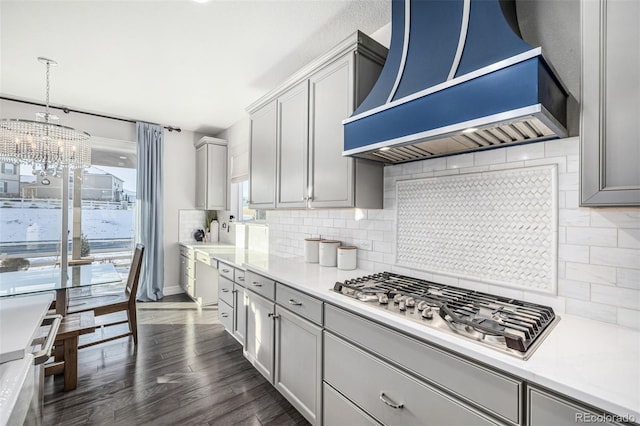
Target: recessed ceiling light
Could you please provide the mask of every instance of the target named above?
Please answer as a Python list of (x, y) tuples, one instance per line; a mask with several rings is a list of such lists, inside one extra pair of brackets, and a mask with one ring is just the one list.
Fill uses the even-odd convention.
[(391, 149), (390, 147), (384, 147), (380, 148), (380, 151), (387, 151)]
[(462, 133), (472, 133), (477, 131), (478, 129), (479, 128), (470, 127), (472, 128), (468, 128), (462, 131)]

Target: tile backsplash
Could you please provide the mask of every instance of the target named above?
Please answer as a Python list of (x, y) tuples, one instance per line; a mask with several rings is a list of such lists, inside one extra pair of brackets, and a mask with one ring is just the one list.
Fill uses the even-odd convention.
[(197, 229), (204, 229), (205, 215), (205, 211), (201, 210), (179, 210), (179, 242), (186, 243), (195, 242), (194, 235)]
[[(640, 208), (579, 208), (579, 138), (563, 139), (465, 154), (385, 167), (384, 210), (338, 209), (312, 210), (276, 210), (267, 212), (267, 223), (269, 227), (269, 252), (286, 256), (303, 256), (303, 239), (312, 235), (335, 239), (358, 247), (358, 268), (376, 272), (387, 270), (459, 286), (552, 306), (557, 312), (571, 314), (640, 329)], [(402, 267), (396, 264), (396, 181), (468, 173), (556, 164), (558, 173), (558, 220), (557, 295), (551, 295), (500, 286), (430, 271)]]

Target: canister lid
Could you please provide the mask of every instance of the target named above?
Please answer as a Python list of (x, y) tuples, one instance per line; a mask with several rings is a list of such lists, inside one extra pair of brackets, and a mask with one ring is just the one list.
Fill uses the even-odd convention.
[(320, 238), (305, 238), (305, 241), (324, 241)]
[(320, 240), (320, 242), (321, 244), (326, 243), (330, 243), (334, 244), (336, 243), (340, 243), (340, 241), (338, 240)]
[(337, 248), (339, 249), (337, 250), (353, 250), (358, 248), (355, 246), (341, 246)]

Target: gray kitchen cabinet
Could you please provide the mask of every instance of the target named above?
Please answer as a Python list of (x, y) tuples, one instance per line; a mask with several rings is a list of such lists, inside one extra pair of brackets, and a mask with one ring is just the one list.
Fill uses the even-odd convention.
[(248, 290), (245, 295), (245, 302), (247, 310), (245, 341), (243, 354), (252, 364), (269, 382), (273, 383), (274, 355), (274, 332), (273, 317), (275, 314), (275, 307), (274, 302)]
[(223, 140), (209, 137), (203, 137), (195, 144), (196, 148), (196, 208), (206, 210), (224, 210), (228, 209), (227, 195), (227, 142)]
[(321, 425), (322, 401), (322, 328), (298, 316), (279, 306), (276, 306), (275, 337), (275, 358), (274, 385), (309, 422), (316, 425)]
[(309, 119), (308, 114), (308, 82), (304, 81), (291, 89), (277, 99), (278, 132), (277, 143), (277, 184), (276, 191), (277, 197), (276, 208), (297, 208), (306, 206), (307, 198), (307, 148)]
[[(386, 58), (386, 49), (362, 33), (358, 31), (330, 51), (305, 67), (249, 107), (252, 123), (250, 161), (250, 185), (256, 185), (256, 190), (250, 189), (250, 205), (254, 208), (320, 208), (343, 207), (382, 208), (383, 194), (383, 166), (378, 163), (342, 157), (343, 145), (342, 120), (348, 117), (366, 96), (377, 79)], [(277, 158), (277, 168), (272, 163), (271, 158)]]
[(342, 207), (382, 208), (382, 168), (380, 164), (361, 159), (341, 156), (344, 145), (344, 133), (342, 120), (349, 117), (369, 92), (380, 71), (379, 65), (369, 59), (366, 55), (351, 53), (324, 67), (310, 77), (310, 129), (309, 152), (309, 206), (313, 208)]
[(640, 131), (638, 125), (640, 114), (640, 30), (636, 22), (640, 14), (640, 3), (636, 0), (596, 0), (582, 2), (582, 41), (581, 148), (581, 206), (640, 206)]
[(276, 104), (275, 100), (263, 106), (258, 110), (251, 113), (250, 168), (249, 191), (249, 204), (252, 209), (263, 209), (276, 208), (276, 193), (275, 189), (276, 181), (276, 145), (277, 141), (276, 126)]
[(348, 398), (382, 424), (402, 425), (432, 424), (441, 426), (450, 425), (495, 425), (501, 423), (455, 398), (422, 381), (367, 353), (336, 336), (325, 332), (324, 341), (324, 381)]
[(356, 426), (371, 426), (380, 424), (356, 406), (350, 401), (329, 385), (325, 383), (323, 385), (323, 424), (326, 426), (341, 426), (345, 425)]
[(582, 405), (565, 398), (534, 387), (529, 387), (527, 394), (527, 426), (546, 426), (550, 425), (559, 426), (568, 426), (583, 423), (596, 423), (600, 425), (607, 425), (611, 426), (621, 424), (614, 421), (614, 416), (588, 408)]
[(245, 295), (246, 293), (244, 287), (234, 282), (233, 291), (233, 311), (232, 334), (236, 339), (239, 342), (244, 345), (245, 340), (246, 322), (246, 299)]
[(195, 251), (191, 248), (180, 246), (180, 267), (179, 284), (186, 294), (193, 298), (195, 297)]

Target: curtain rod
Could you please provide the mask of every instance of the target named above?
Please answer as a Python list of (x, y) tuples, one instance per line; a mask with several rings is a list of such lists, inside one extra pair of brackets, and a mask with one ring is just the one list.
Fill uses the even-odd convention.
[[(135, 119), (117, 117), (103, 114), (95, 113), (79, 110), (57, 105), (49, 105), (50, 108), (60, 110), (67, 114), (71, 113), (71, 112), (102, 118), (132, 123), (136, 123), (144, 120), (133, 120)], [(35, 106), (45, 107), (47, 105), (37, 102), (13, 98), (4, 96), (0, 96), (0, 100), (5, 100), (27, 104)], [(161, 125), (157, 123), (149, 123), (152, 124), (159, 125), (170, 132), (175, 131), (179, 133), (181, 132), (181, 128), (173, 126), (167, 125)]]

